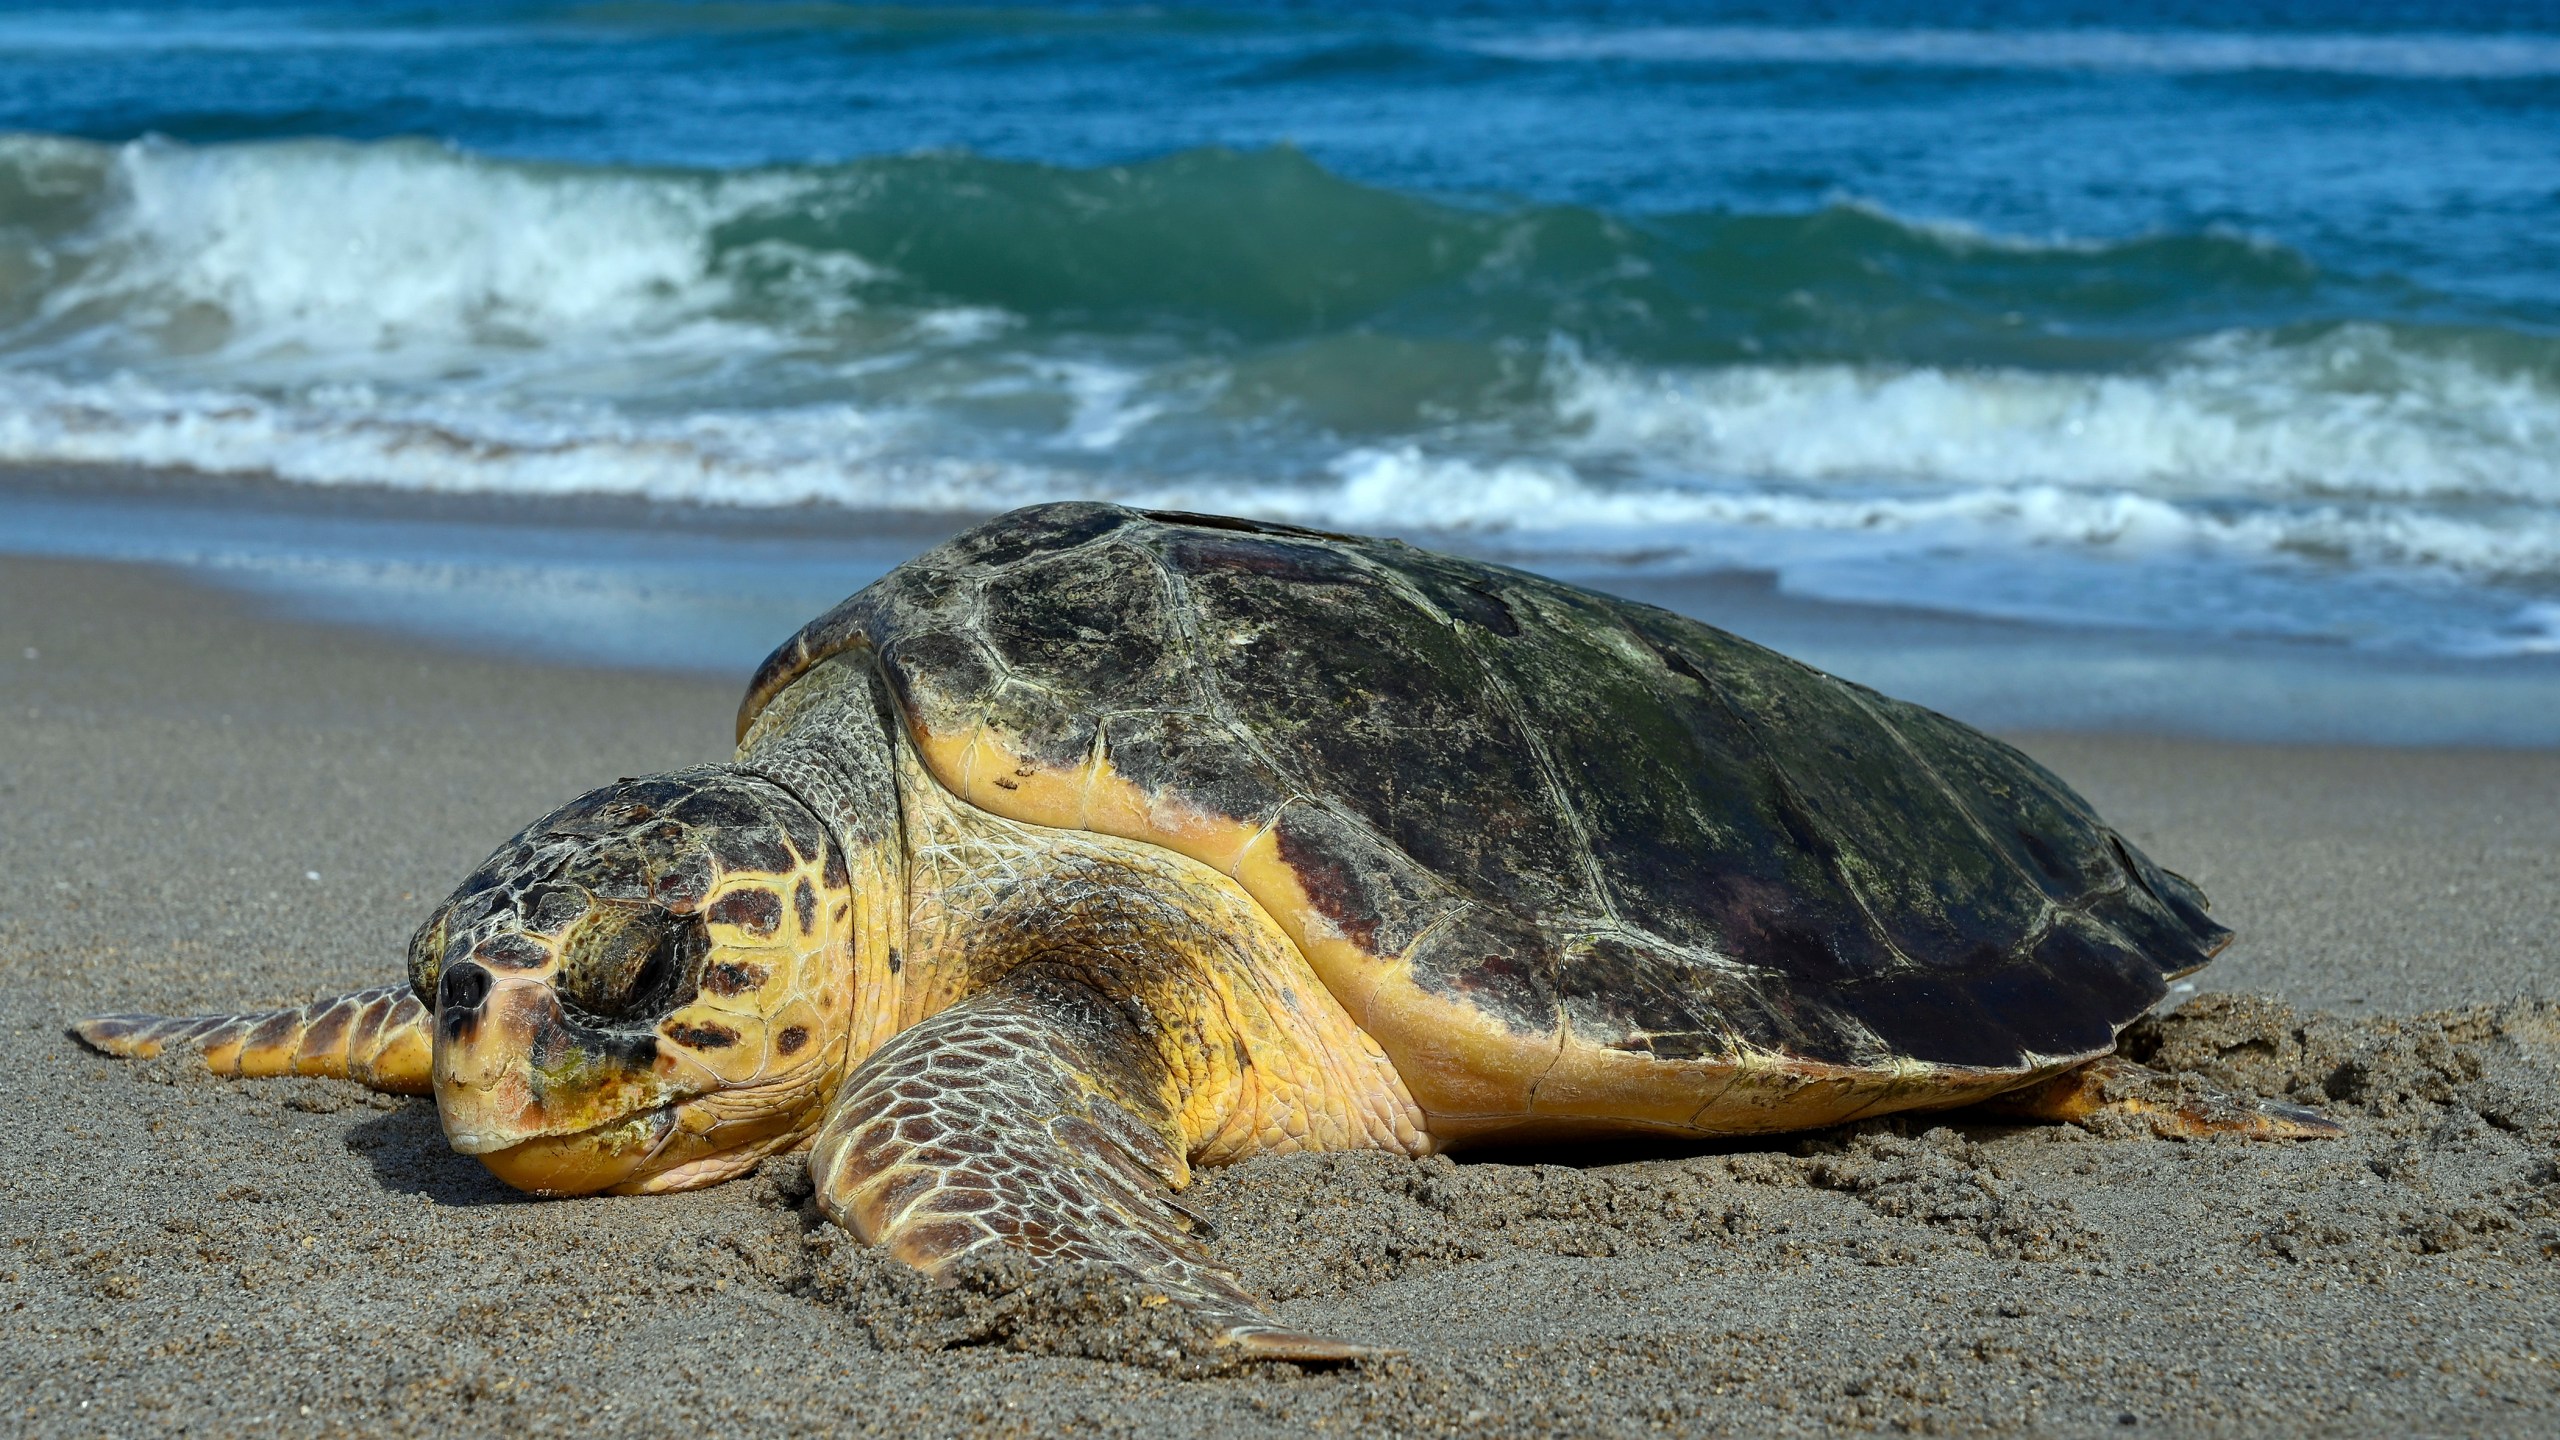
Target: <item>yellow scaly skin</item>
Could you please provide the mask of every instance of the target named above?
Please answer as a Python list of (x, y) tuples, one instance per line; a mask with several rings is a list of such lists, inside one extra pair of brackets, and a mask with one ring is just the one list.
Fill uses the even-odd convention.
[(108, 1055), (150, 1059), (172, 1046), (197, 1051), (213, 1073), (228, 1078), (262, 1078), (292, 1074), (351, 1079), (379, 1091), (411, 1095), (431, 1093), (432, 1049), (427, 1012), (404, 982), (319, 1000), (300, 1008), (239, 1015), (171, 1018), (134, 1014), (97, 1016), (77, 1022), (73, 1031), (84, 1042)]
[(825, 1099), (842, 1079), (855, 989), (846, 943), (849, 891), (840, 878), (830, 885), (822, 855), (809, 855), (788, 871), (724, 871), (694, 909), (710, 942), (694, 998), (656, 1021), (654, 1057), (641, 1068), (605, 1048), (569, 1040), (560, 988), (563, 966), (589, 931), (623, 918), (602, 905), (555, 942), (529, 936), (541, 953), (497, 976), (473, 1017), (442, 1014), (435, 1040), (434, 1090), (449, 1141), (512, 1185), (538, 1194), (647, 1193), (693, 1188), (742, 1174), (766, 1155), (806, 1144)]
[[(718, 1183), (778, 1152), (811, 1146), (820, 1205), (841, 1224), (931, 1273), (997, 1246), (1114, 1269), (1195, 1312), (1228, 1343), (1258, 1356), (1335, 1360), (1373, 1351), (1280, 1328), (1206, 1251), (1173, 1196), (1191, 1169), (1269, 1151), (1375, 1148), (1423, 1154), (1432, 1144), (1395, 1068), (1238, 882), (1185, 856), (1130, 840), (1005, 820), (951, 797), (880, 714), (870, 667), (850, 657), (807, 675), (741, 744), (736, 764), (606, 787), (538, 822), (497, 854), (427, 921), (412, 944), (411, 982), (273, 1015), (198, 1018), (100, 1017), (74, 1027), (96, 1049), (136, 1056), (194, 1043), (224, 1075), (331, 1074), (410, 1094), (432, 1088), (449, 1141), (510, 1184), (539, 1194), (648, 1193)], [(882, 737), (873, 774), (850, 781), (795, 749), (807, 735), (858, 726), (868, 714)]]

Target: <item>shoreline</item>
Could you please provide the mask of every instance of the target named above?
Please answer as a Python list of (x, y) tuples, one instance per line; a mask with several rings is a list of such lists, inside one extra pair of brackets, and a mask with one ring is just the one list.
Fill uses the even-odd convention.
[[(975, 514), (674, 504), (621, 497), (452, 494), (115, 467), (0, 466), (0, 553), (148, 563), (257, 598), (279, 617), (329, 619), (476, 653), (711, 676), (742, 675), (800, 624), (906, 558), (981, 518)], [(1662, 575), (1603, 553), (1536, 548), (1501, 533), (1414, 534), (1413, 541), (1518, 565), (1692, 615), (1841, 675), (1994, 730), (2413, 747), (2560, 749), (2560, 655), (2465, 659), (2297, 641), (2229, 639), (2142, 630), (2057, 627), (1895, 606), (1849, 605), (1794, 596), (1754, 572)]]
[(1833, 1433), (1845, 1427), (2117, 1436), (2129, 1422), (2182, 1434), (2533, 1432), (2560, 1414), (2560, 1316), (2549, 1168), (2559, 1149), (2560, 754), (2290, 746), (2080, 735), (2015, 735), (2160, 859), (2202, 881), (2243, 939), (2199, 980), (2301, 1008), (2189, 1004), (2170, 1034), (2262, 1087), (2302, 1086), (2353, 1123), (2349, 1139), (2317, 1145), (2190, 1144), (1933, 1115), (1665, 1154), (1600, 1149), (1417, 1162), (1372, 1155), (1277, 1157), (1204, 1174), (1190, 1194), (1244, 1274), (1292, 1321), (1403, 1345), (1405, 1358), (1337, 1372), (1265, 1367), (1186, 1380), (1134, 1363), (1110, 1292), (1026, 1300), (925, 1291), (799, 1212), (790, 1165), (691, 1195), (528, 1202), (443, 1146), (432, 1107), (321, 1080), (218, 1083), (173, 1062), (111, 1063), (63, 1036), (77, 1014), (274, 1004), (383, 981), (432, 901), (529, 816), (597, 783), (724, 754), (735, 685), (684, 675), (544, 664), (273, 615), (261, 600), (143, 566), (0, 556), (0, 866), (0, 1067), (18, 1080), (0, 1203), (0, 1368), (29, 1379), (13, 1411), (24, 1434), (277, 1426), (290, 1433), (807, 1432), (1261, 1434)]

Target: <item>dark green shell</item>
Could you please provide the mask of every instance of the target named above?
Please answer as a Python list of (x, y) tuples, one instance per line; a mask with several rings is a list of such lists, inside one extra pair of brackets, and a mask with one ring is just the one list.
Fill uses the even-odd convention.
[(2003, 742), (1676, 614), (1507, 569), (1386, 542), (1234, 520), (1065, 503), (1008, 513), (906, 564), (804, 629), (759, 671), (747, 714), (820, 657), (867, 642), (913, 720), (934, 731), (988, 717), (1030, 759), (1065, 768), (1103, 751), (1121, 776), (1211, 814), (1275, 830), (1283, 856), (1334, 924), (1374, 954), (1405, 956), (1417, 983), (1536, 1034), (1567, 1024), (1591, 1043), (1678, 1059), (1753, 1049), (1842, 1064), (1921, 1063), (2006, 1068), (2095, 1051), (2228, 940), (2191, 884), (2151, 864), (2054, 775)]

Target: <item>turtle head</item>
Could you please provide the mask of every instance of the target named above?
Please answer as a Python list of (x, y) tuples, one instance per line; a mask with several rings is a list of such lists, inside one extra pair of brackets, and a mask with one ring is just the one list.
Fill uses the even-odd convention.
[(435, 1010), (433, 1086), (446, 1136), (512, 1186), (548, 1195), (683, 1189), (728, 1178), (812, 1132), (843, 1065), (853, 999), (851, 892), (845, 860), (821, 820), (783, 787), (742, 769), (720, 765), (616, 784), (590, 793), (529, 826), (473, 873), (418, 931), (410, 947), (411, 986)]

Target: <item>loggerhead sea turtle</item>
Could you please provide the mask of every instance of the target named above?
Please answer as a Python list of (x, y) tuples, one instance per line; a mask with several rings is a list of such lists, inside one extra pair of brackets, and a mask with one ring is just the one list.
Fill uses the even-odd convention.
[(1230, 519), (1076, 503), (1013, 511), (907, 563), (800, 631), (756, 672), (731, 761), (602, 787), (533, 823), (461, 883), (410, 942), (409, 981), (264, 1016), (85, 1019), (75, 1034), (116, 1056), (193, 1046), (223, 1075), (324, 1074), (436, 1098), (446, 1136), (511, 1185), (547, 1195), (666, 1192), (730, 1179), (772, 1154), (808, 1147), (816, 1200), (835, 1221), (930, 1273), (997, 1246), (1110, 1268), (1181, 1305), (1243, 1353), (1314, 1360), (1366, 1349), (1279, 1326), (1214, 1258), (1177, 1195), (1195, 1167), (1280, 1151), (1371, 1147), (1414, 1155), (1491, 1142), (1631, 1133), (1727, 1136), (1828, 1126), (1858, 1117), (2001, 1100), (2011, 1115), (2069, 1120), (2112, 1106), (2167, 1132), (2331, 1133), (2314, 1113), (2231, 1101), (2110, 1058), (2117, 1032), (2228, 942), (2194, 885), (2146, 860), (2055, 776), (2004, 743), (1677, 615), (1516, 571), (1388, 542)]

